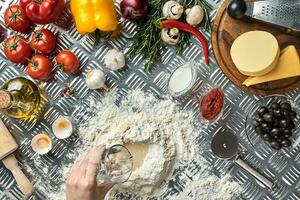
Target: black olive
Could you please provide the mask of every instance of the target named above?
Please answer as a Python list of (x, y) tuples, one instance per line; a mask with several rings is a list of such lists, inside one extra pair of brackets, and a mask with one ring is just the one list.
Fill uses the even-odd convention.
[(274, 136), (279, 136), (280, 132), (280, 129), (276, 128), (273, 128), (270, 133), (271, 136), (276, 137)]
[(254, 122), (255, 126), (256, 126), (260, 125), (263, 121), (263, 119), (261, 117), (257, 116), (256, 118), (255, 116)]
[(271, 147), (276, 150), (280, 150), (282, 146), (281, 147), (281, 143), (277, 142), (276, 140), (272, 140), (270, 143)]
[(258, 110), (259, 117), (260, 115), (261, 117), (266, 113), (268, 112), (268, 108), (264, 107), (260, 107)]
[(267, 133), (265, 133), (264, 135), (263, 133), (262, 139), (269, 142), (270, 141), (272, 140), (272, 136)]
[(271, 129), (270, 125), (266, 123), (262, 123), (261, 126), (262, 130), (265, 132), (269, 133)]
[(264, 134), (264, 132), (260, 126), (256, 126), (255, 129), (256, 133), (260, 135)]
[(267, 122), (272, 122), (274, 119), (273, 113), (265, 113), (263, 116), (263, 120)]
[(273, 113), (276, 118), (278, 118), (282, 117), (283, 114), (281, 110), (279, 109), (275, 109), (277, 110), (273, 110)]
[(290, 111), (289, 114), (291, 118), (292, 120), (293, 118), (293, 120), (297, 118), (297, 113), (294, 111)]
[(291, 146), (292, 143), (291, 142), (289, 139), (285, 139), (281, 141), (281, 143), (283, 147), (287, 147)]
[(284, 109), (289, 110), (290, 112), (291, 108), (291, 105), (287, 102), (285, 102), (281, 104), (281, 108)]
[(275, 110), (280, 108), (280, 107), (279, 103), (275, 102), (274, 101), (271, 105), (271, 108)]
[(289, 111), (285, 109), (283, 111), (283, 115), (284, 117), (288, 117), (289, 115)]
[(282, 134), (284, 137), (289, 138), (292, 136), (292, 131), (289, 129), (283, 129)]
[(275, 119), (272, 124), (274, 128), (275, 127), (279, 127), (280, 125), (280, 121), (277, 119)]
[(285, 138), (279, 136), (279, 137), (276, 138), (276, 141), (280, 142), (284, 140)]
[(281, 121), (280, 119), (280, 127), (285, 128), (289, 127), (289, 123), (286, 119), (282, 119)]
[(289, 126), (290, 129), (295, 129), (295, 127), (296, 127), (294, 122), (292, 121), (290, 121)]

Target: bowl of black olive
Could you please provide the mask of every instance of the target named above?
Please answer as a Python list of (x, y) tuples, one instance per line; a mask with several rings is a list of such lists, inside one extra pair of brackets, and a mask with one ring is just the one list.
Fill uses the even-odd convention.
[(257, 101), (248, 111), (246, 119), (245, 131), (248, 139), (252, 146), (256, 149), (260, 148), (264, 150), (270, 148), (276, 151), (283, 149), (287, 149), (291, 148), (294, 140), (298, 138), (297, 129), (299, 126), (299, 121), (300, 109), (296, 103), (288, 97), (281, 95), (271, 95)]

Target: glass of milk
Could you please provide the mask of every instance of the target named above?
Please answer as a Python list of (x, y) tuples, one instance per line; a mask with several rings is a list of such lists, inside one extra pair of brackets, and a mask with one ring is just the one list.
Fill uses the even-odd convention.
[(187, 63), (175, 69), (170, 76), (168, 83), (168, 90), (171, 96), (175, 97), (180, 97), (185, 95), (189, 95), (197, 84), (196, 84), (198, 77), (198, 72), (194, 63), (190, 62)]

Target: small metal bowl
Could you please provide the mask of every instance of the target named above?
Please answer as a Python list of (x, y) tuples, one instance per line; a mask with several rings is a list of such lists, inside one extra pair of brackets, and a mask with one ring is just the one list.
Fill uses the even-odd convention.
[[(299, 136), (300, 136), (299, 132), (297, 131), (300, 125), (300, 109), (299, 107), (293, 100), (286, 96), (282, 95), (271, 95), (264, 97), (264, 98), (257, 101), (250, 107), (247, 113), (245, 124), (245, 132), (248, 139), (250, 143), (256, 151), (261, 152), (267, 151), (268, 152), (277, 152), (283, 150), (283, 151), (292, 149), (296, 146), (298, 145)], [(292, 108), (292, 110), (296, 112), (297, 114), (297, 118), (293, 121), (295, 124), (295, 129), (293, 129), (293, 134), (290, 139), (292, 143), (293, 144), (289, 147), (283, 147), (279, 150), (275, 150), (270, 146), (269, 142), (265, 141), (255, 130), (255, 121), (254, 119), (256, 115), (257, 117), (257, 111), (260, 107), (264, 106), (269, 107), (274, 102), (279, 102), (277, 103), (287, 102), (291, 104)]]

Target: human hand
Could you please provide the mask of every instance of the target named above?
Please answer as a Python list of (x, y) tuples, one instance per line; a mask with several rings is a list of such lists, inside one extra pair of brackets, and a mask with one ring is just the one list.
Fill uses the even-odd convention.
[(66, 194), (67, 200), (99, 200), (103, 199), (112, 186), (113, 185), (105, 184), (97, 185), (97, 167), (101, 159), (101, 157), (105, 149), (105, 145), (103, 145), (92, 148), (89, 152), (82, 156), (82, 158), (75, 163), (70, 172), (69, 176), (67, 180), (66, 189)]

